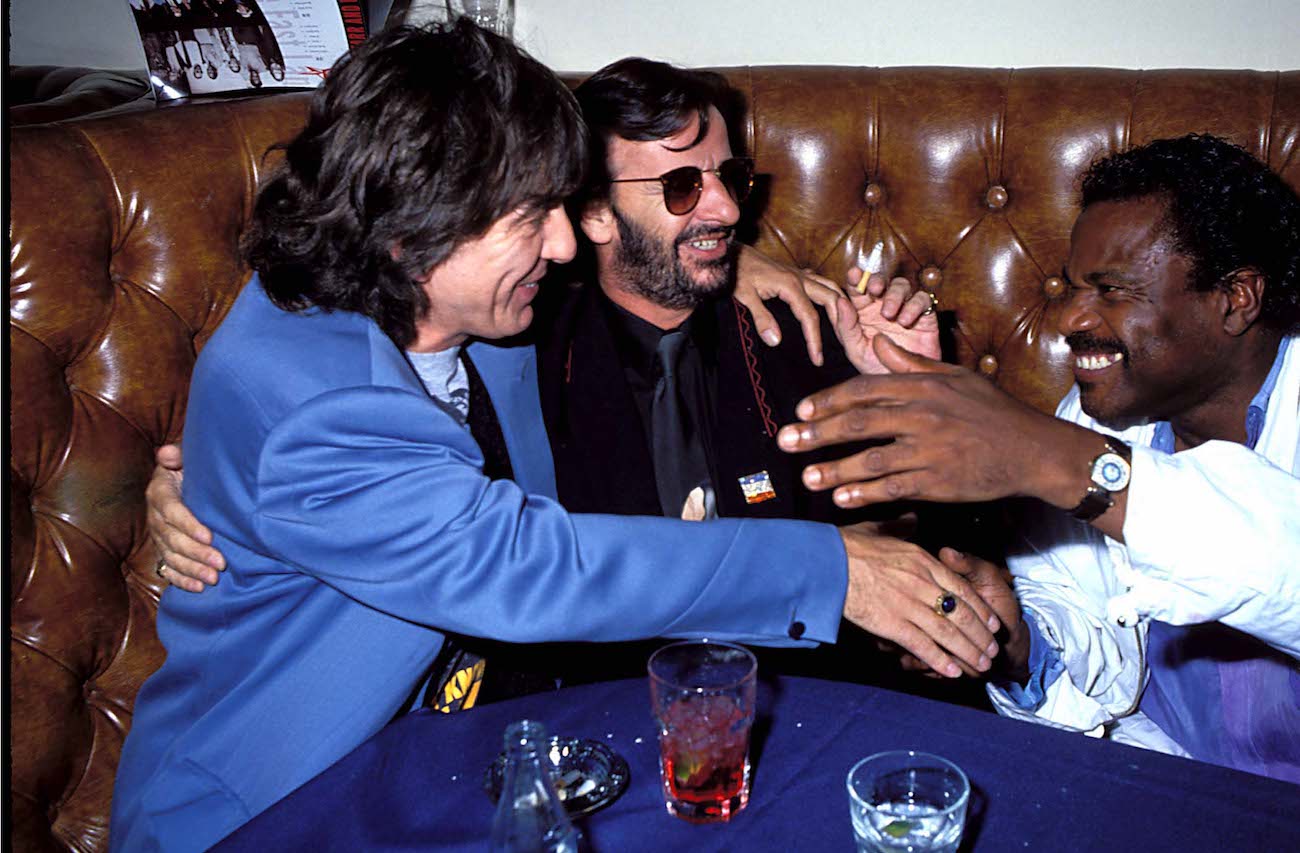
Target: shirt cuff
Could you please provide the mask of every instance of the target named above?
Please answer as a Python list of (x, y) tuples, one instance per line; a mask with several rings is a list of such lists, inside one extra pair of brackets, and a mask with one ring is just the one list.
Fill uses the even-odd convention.
[(1003, 682), (997, 683), (1008, 699), (1021, 709), (1030, 712), (1036, 711), (1041, 705), (1048, 689), (1062, 673), (1065, 667), (1057, 649), (1045, 639), (1032, 611), (1025, 610), (1023, 616), (1029, 635), (1028, 679), (1023, 685), (1013, 682)]

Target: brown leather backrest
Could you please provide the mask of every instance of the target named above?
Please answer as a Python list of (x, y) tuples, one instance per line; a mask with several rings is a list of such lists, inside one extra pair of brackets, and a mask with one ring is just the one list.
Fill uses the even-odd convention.
[(13, 130), (10, 152), (10, 501), (11, 823), (16, 850), (105, 850), (113, 777), (137, 689), (164, 658), (153, 627), (159, 588), (143, 523), (143, 495), (156, 445), (181, 437), (189, 379), (196, 353), (219, 324), (246, 277), (236, 247), (270, 144), (290, 136), (304, 118), (306, 98), (298, 95), (164, 110)]
[(1278, 73), (1077, 69), (989, 70), (930, 68), (863, 69), (790, 67), (728, 70), (751, 104), (746, 132), (760, 171), (772, 176), (757, 245), (773, 257), (818, 269), (836, 279), (882, 240), (888, 265), (919, 279), (939, 295), (953, 347), (949, 357), (981, 371), (1019, 398), (1050, 411), (1069, 385), (1066, 351), (1055, 329), (1053, 305), (1065, 292), (1060, 276), (1077, 207), (1078, 176), (1094, 158), (1157, 138), (1195, 132), (1220, 134), (1242, 145), (1300, 187), (1300, 72)]
[[(271, 143), (288, 137), (304, 118), (305, 95), (289, 95), (129, 114), (15, 130), (11, 139), (10, 548), (12, 831), (17, 850), (104, 850), (113, 777), (137, 689), (163, 658), (153, 627), (158, 589), (143, 524), (143, 491), (156, 445), (180, 438), (192, 362), (247, 277), (235, 248)], [(761, 174), (757, 244), (775, 257), (838, 277), (881, 239), (890, 266), (919, 276), (940, 295), (959, 358), (1023, 399), (1049, 409), (1069, 381), (1051, 315), (1074, 214), (1077, 174), (1095, 156), (1160, 137), (1195, 131), (1223, 134), (1249, 148), (1300, 188), (1300, 72), (889, 69), (792, 67), (725, 70), (749, 103), (735, 142), (756, 156)]]

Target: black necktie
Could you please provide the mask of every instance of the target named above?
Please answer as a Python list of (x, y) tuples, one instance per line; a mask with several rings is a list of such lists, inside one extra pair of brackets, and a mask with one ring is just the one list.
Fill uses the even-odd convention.
[(504, 437), (489, 395), (480, 375), (469, 358), (462, 354), (462, 362), (466, 370), (470, 402), (467, 423), (468, 428), (484, 456), (484, 474), (493, 480), (504, 479), (513, 479), (513, 471)]
[(650, 415), (652, 456), (661, 508), (665, 516), (679, 519), (689, 492), (707, 479), (707, 466), (698, 429), (693, 428), (689, 411), (682, 398), (678, 369), (682, 352), (688, 340), (686, 332), (679, 330), (662, 335), (656, 350), (661, 374), (655, 386)]

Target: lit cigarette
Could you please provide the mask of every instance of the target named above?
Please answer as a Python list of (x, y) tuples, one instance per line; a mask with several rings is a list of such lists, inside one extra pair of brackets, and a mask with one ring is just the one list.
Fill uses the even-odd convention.
[(881, 272), (883, 251), (883, 242), (877, 242), (874, 246), (866, 260), (859, 265), (863, 271), (863, 275), (856, 288), (861, 293), (865, 293), (868, 285), (868, 280), (871, 275)]

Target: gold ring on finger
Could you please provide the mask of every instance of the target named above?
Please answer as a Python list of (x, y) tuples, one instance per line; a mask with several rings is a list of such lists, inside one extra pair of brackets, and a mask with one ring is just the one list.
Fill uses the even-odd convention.
[(939, 305), (939, 297), (933, 291), (924, 291), (931, 301), (930, 305), (923, 311), (921, 316), (927, 316), (934, 313)]
[(957, 598), (952, 592), (942, 589), (934, 604), (934, 611), (940, 616), (945, 618), (952, 614), (957, 608)]

